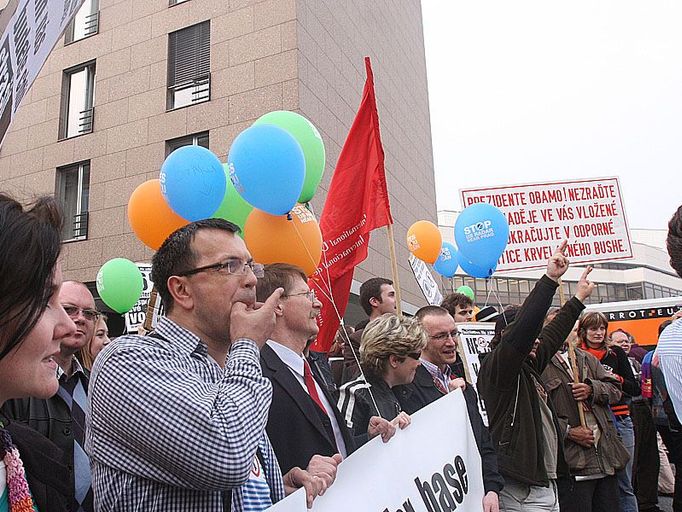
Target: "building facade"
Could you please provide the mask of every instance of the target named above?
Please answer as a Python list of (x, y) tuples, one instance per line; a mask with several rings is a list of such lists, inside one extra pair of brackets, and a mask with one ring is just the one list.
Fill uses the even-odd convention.
[[(163, 160), (172, 149), (185, 144), (202, 144), (225, 160), (232, 140), (259, 117), (272, 110), (296, 110), (314, 123), (322, 135), (328, 155), (325, 176), (311, 206), (320, 214), (332, 172), (358, 106), (365, 78), (363, 56), (372, 58), (397, 246), (400, 281), (407, 312), (425, 302), (408, 267), (405, 233), (414, 220), (437, 219), (426, 74), (420, 2), (305, 0), (87, 0), (25, 97), (0, 150), (0, 189), (21, 197), (55, 192), (64, 204), (68, 219), (64, 232), (64, 276), (92, 283), (101, 264), (114, 257), (124, 257), (139, 262), (150, 261), (152, 254), (134, 236), (125, 217), (128, 198), (138, 185), (157, 176)], [(367, 277), (391, 275), (386, 231), (378, 230), (372, 234), (368, 259), (355, 271), (354, 291)]]

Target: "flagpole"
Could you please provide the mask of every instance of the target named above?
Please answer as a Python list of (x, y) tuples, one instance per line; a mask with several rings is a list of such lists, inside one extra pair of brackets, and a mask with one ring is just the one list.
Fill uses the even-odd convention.
[(392, 278), (395, 291), (396, 309), (398, 317), (402, 317), (401, 295), (400, 288), (398, 269), (395, 247), (393, 228), (393, 225), (390, 223), (386, 225), (388, 235), (389, 251), (391, 262)]

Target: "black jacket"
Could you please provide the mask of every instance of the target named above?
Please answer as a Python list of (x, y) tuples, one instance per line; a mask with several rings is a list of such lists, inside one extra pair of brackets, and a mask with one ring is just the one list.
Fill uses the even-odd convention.
[[(506, 327), (496, 348), (483, 359), (476, 387), (486, 403), (491, 433), (497, 452), (501, 475), (530, 485), (549, 486), (549, 481), (544, 465), (542, 423), (538, 393), (535, 382), (542, 384), (541, 374), (553, 356), (562, 346), (585, 306), (574, 297), (565, 304), (552, 322), (542, 329), (545, 315), (551, 304), (558, 283), (543, 275), (530, 293), (517, 313), (513, 322)], [(569, 476), (561, 442), (558, 443), (557, 472), (559, 476)], [(551, 410), (559, 440), (564, 436), (549, 398), (547, 404)], [(537, 338), (542, 340), (534, 360), (528, 357)]]
[[(504, 481), (499, 472), (496, 454), (488, 431), (483, 422), (478, 407), (478, 398), (473, 386), (467, 385), (464, 390), (464, 397), (466, 402), (468, 414), (481, 458), (484, 488), (486, 493), (491, 491), (499, 493), (504, 485)], [(395, 393), (402, 407), (408, 414), (412, 414), (445, 395), (434, 384), (430, 372), (421, 364), (417, 369), (414, 381), (410, 384), (394, 388)]]
[[(313, 455), (333, 456), (337, 451), (335, 441), (328, 433), (331, 429), (331, 423), (328, 418), (322, 419), (317, 406), (304, 389), (288, 367), (269, 346), (265, 345), (261, 350), (261, 363), (263, 375), (272, 381), (273, 393), (266, 430), (278, 460), (282, 473), (285, 474), (294, 467), (305, 469)], [(336, 407), (336, 399), (329, 392), (323, 382), (317, 382), (333, 409), (349, 455), (355, 448), (357, 444)]]
[(35, 503), (41, 512), (60, 512), (69, 510), (67, 504), (72, 501), (73, 488), (70, 483), (68, 468), (63, 464), (63, 454), (57, 446), (42, 435), (24, 424), (2, 418), (6, 429), (10, 434), (13, 443), (17, 448), (24, 466), (28, 484)]
[[(392, 420), (403, 410), (393, 391), (383, 379), (368, 378), (369, 384), (361, 377), (360, 377), (341, 386), (339, 393), (338, 407), (348, 428), (353, 432), (356, 437), (367, 433), (370, 417), (379, 416), (387, 420)], [(372, 395), (370, 397), (370, 386)]]

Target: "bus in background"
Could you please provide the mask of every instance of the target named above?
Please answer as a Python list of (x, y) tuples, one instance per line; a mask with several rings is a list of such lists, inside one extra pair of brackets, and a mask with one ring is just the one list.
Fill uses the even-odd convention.
[(657, 343), (659, 325), (666, 320), (670, 319), (675, 312), (682, 309), (682, 297), (676, 297), (649, 299), (593, 304), (587, 306), (586, 311), (599, 311), (605, 314), (609, 322), (608, 333), (621, 329), (629, 333), (634, 337), (637, 344), (644, 347), (654, 347)]

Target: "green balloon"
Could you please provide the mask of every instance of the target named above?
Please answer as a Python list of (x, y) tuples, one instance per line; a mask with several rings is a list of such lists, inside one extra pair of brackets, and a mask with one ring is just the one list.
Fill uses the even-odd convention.
[(296, 139), (303, 151), (306, 166), (304, 186), (297, 202), (306, 203), (312, 199), (322, 178), (325, 166), (325, 149), (320, 133), (308, 119), (296, 113), (288, 111), (274, 111), (260, 117), (253, 125), (268, 124), (275, 125), (285, 130)]
[(219, 207), (212, 216), (214, 218), (220, 218), (231, 222), (239, 226), (242, 231), (239, 236), (243, 236), (244, 225), (248, 216), (254, 207), (244, 200), (239, 194), (232, 183), (229, 176), (228, 164), (223, 164), (224, 169), (227, 177), (227, 185), (224, 197)]
[(99, 295), (106, 305), (118, 313), (124, 313), (130, 310), (140, 298), (143, 290), (143, 277), (137, 265), (129, 260), (124, 258), (115, 258), (105, 263), (100, 269), (97, 275), (96, 284)]
[(472, 301), (476, 299), (475, 298), (474, 292), (471, 287), (464, 285), (457, 288), (456, 292), (459, 293), (463, 294), (470, 298)]

